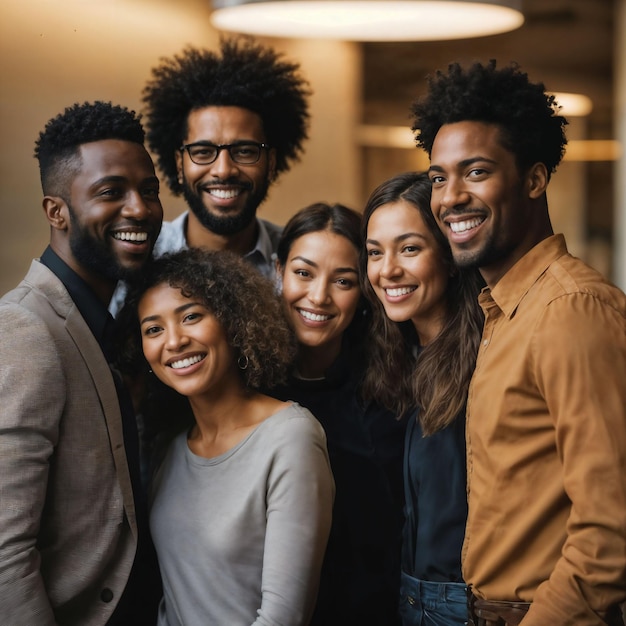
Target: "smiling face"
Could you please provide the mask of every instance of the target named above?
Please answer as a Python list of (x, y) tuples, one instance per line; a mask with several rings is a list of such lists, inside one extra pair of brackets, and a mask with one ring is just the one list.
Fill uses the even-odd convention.
[(180, 290), (164, 283), (147, 290), (139, 302), (138, 312), (141, 329), (143, 351), (152, 371), (161, 381), (181, 394), (190, 398), (241, 388), (241, 383), (234, 360), (234, 354), (221, 325), (205, 306), (193, 299), (183, 296)]
[(443, 326), (446, 314), (446, 292), (449, 276), (449, 268), (444, 259), (443, 253), (434, 236), (425, 223), (418, 208), (403, 200), (379, 206), (371, 215), (367, 225), (366, 247), (367, 251), (367, 275), (374, 292), (384, 307), (386, 315), (394, 322), (412, 321), (420, 339), (421, 345), (425, 345), (437, 335)]
[(532, 178), (533, 169), (522, 177), (516, 164), (515, 155), (503, 146), (499, 128), (495, 125), (470, 120), (442, 126), (436, 136), (432, 149), (429, 173), (432, 184), (432, 196), (431, 205), (434, 216), (449, 240), (456, 263), (463, 267), (478, 267), (489, 284), (493, 284), (535, 244), (536, 209), (531, 201), (544, 192), (535, 188)]
[[(208, 165), (196, 165), (185, 150), (176, 152), (177, 168), (183, 184), (183, 194), (193, 214), (204, 228), (219, 235), (233, 235), (242, 231), (251, 224), (256, 214), (257, 208), (264, 199), (275, 170), (274, 150), (262, 149), (259, 162), (249, 165), (238, 164), (232, 160), (227, 150), (221, 150), (216, 160)], [(182, 143), (208, 142), (218, 145), (246, 142), (266, 143), (266, 138), (260, 116), (247, 109), (231, 106), (210, 106), (190, 112), (187, 122), (187, 135)]]
[(289, 252), (285, 266), (281, 268), (283, 287), (282, 295), (289, 320), (300, 344), (314, 348), (323, 347), (325, 352), (336, 356), (339, 352), (343, 333), (354, 317), (360, 296), (358, 276), (358, 251), (348, 239), (330, 231), (318, 231), (305, 234), (294, 241)]
[(110, 139), (83, 144), (79, 149), (81, 165), (69, 188), (69, 197), (60, 210), (64, 226), (53, 231), (53, 247), (68, 264), (89, 283), (104, 277), (113, 282), (121, 278), (127, 278), (140, 270), (149, 257), (161, 227), (163, 213), (159, 197), (159, 184), (151, 159), (143, 146), (134, 142)]

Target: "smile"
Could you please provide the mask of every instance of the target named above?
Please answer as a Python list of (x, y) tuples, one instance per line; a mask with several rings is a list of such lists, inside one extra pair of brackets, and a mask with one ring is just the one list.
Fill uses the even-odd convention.
[(217, 198), (225, 200), (231, 199), (236, 197), (241, 194), (242, 189), (223, 189), (209, 188), (204, 191)]
[(397, 297), (410, 294), (418, 288), (414, 286), (412, 287), (388, 288), (383, 288), (386, 294), (391, 297)]
[(461, 233), (476, 227), (480, 225), (484, 220), (484, 218), (473, 218), (467, 220), (456, 222), (451, 222), (448, 224), (453, 233)]
[(117, 240), (124, 241), (128, 241), (141, 243), (147, 241), (148, 237), (148, 232), (113, 232), (113, 238)]
[(331, 319), (332, 315), (325, 315), (317, 314), (307, 311), (298, 308), (298, 312), (304, 319), (315, 322), (322, 322)]
[(168, 367), (175, 369), (180, 369), (188, 367), (203, 360), (206, 356), (206, 354), (201, 355), (197, 355), (192, 357), (185, 358), (168, 364)]

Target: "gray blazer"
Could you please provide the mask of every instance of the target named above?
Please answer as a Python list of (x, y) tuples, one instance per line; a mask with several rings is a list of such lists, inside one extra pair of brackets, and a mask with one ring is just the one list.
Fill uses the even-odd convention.
[(121, 415), (114, 380), (100, 347), (60, 280), (45, 266), (34, 260), (24, 281), (0, 300), (0, 623), (15, 626), (45, 626), (57, 623), (83, 626), (104, 625), (110, 617), (127, 583), (137, 545), (137, 528), (130, 477), (124, 446)]

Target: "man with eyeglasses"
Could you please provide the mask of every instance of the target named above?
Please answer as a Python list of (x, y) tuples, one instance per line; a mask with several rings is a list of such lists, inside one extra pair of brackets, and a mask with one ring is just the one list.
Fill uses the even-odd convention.
[[(308, 128), (308, 84), (298, 74), (299, 65), (282, 60), (274, 50), (260, 45), (248, 38), (222, 40), (219, 53), (189, 48), (155, 67), (144, 91), (148, 143), (173, 195), (183, 195), (190, 209), (171, 222), (165, 222), (155, 249), (155, 255), (190, 247), (203, 247), (214, 250), (230, 250), (244, 257), (265, 276), (274, 278), (274, 255), (283, 228), (256, 216), (257, 209), (266, 197), (270, 185), (299, 158)], [(118, 288), (110, 309), (114, 314), (123, 302), (123, 288)]]

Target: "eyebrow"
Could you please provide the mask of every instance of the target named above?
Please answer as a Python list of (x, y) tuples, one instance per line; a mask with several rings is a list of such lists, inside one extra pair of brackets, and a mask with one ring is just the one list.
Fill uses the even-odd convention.
[[(498, 163), (494, 160), (486, 157), (476, 156), (465, 159), (461, 161), (456, 165), (459, 167), (464, 168), (476, 163), (481, 162), (485, 162), (493, 164)], [(444, 168), (435, 164), (429, 167), (428, 172), (443, 172)]]
[[(428, 243), (428, 238), (424, 235), (420, 233), (416, 232), (409, 232), (398, 236), (393, 239), (394, 242), (398, 243), (410, 238), (415, 237), (420, 239)], [(374, 239), (368, 238), (366, 240), (366, 244), (381, 245), (379, 241)]]
[[(112, 175), (108, 176), (105, 176), (101, 178), (94, 182), (91, 186), (94, 188), (104, 184), (117, 183), (127, 183), (129, 179), (126, 177), (118, 175)], [(141, 184), (152, 184), (156, 183), (158, 186), (160, 182), (159, 179), (155, 174), (146, 178), (142, 179)]]
[[(318, 264), (313, 261), (302, 256), (295, 256), (289, 261), (292, 262), (298, 260), (302, 261), (302, 262), (315, 268), (319, 268)], [(358, 270), (354, 268), (350, 267), (338, 267), (333, 270), (334, 273), (346, 273), (348, 272), (358, 274)]]
[[(174, 310), (174, 313), (177, 314), (181, 313), (190, 308), (194, 306), (204, 306), (197, 302), (190, 302), (182, 305), (178, 307)], [(160, 318), (162, 316), (158, 315), (147, 316), (140, 321), (140, 325), (142, 325), (146, 322), (154, 321)]]

